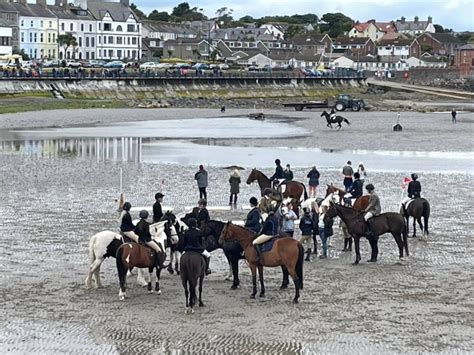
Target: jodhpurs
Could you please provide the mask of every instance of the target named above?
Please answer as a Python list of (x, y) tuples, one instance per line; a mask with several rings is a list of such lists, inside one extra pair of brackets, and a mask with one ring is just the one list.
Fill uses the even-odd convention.
[(374, 217), (373, 213), (371, 212), (367, 212), (364, 216), (364, 220), (367, 222), (370, 218)]
[(271, 235), (267, 235), (263, 234), (253, 240), (252, 244), (255, 245), (262, 244), (268, 241), (274, 237)]
[(139, 239), (138, 235), (135, 234), (134, 231), (130, 231), (126, 232), (123, 232), (123, 234), (127, 237), (131, 239), (136, 243), (140, 242), (139, 241)]

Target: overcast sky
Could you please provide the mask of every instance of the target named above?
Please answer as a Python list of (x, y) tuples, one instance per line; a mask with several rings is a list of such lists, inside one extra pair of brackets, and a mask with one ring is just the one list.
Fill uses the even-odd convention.
[[(245, 15), (250, 15), (254, 17), (261, 17), (265, 15), (288, 15), (310, 13), (314, 13), (320, 16), (329, 12), (341, 12), (355, 20), (362, 22), (375, 18), (379, 21), (388, 21), (398, 19), (403, 16), (411, 20), (417, 15), (421, 20), (426, 20), (428, 16), (432, 16), (434, 24), (440, 24), (445, 27), (452, 28), (456, 31), (474, 31), (474, 0), (332, 0), (328, 1), (306, 0), (230, 0), (224, 1), (207, 0), (191, 1), (187, 0), (191, 7), (203, 8), (205, 13), (209, 17), (214, 17), (216, 9), (226, 6), (234, 10), (234, 18), (239, 18)], [(130, 0), (147, 14), (154, 9), (171, 12), (172, 8), (185, 0)]]

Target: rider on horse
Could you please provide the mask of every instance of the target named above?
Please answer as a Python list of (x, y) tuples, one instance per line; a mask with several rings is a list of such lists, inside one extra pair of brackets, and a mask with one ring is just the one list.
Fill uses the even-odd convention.
[(155, 261), (156, 265), (160, 265), (159, 259), (158, 257), (159, 253), (164, 253), (164, 246), (161, 246), (152, 239), (149, 228), (150, 224), (146, 219), (149, 217), (149, 213), (145, 210), (141, 210), (139, 214), (140, 220), (135, 227), (134, 231), (139, 237), (139, 243), (146, 245), (155, 251)]
[(364, 216), (364, 220), (366, 221), (368, 230), (367, 234), (367, 238), (370, 239), (375, 237), (372, 226), (372, 218), (381, 214), (381, 209), (380, 200), (378, 196), (374, 191), (374, 185), (368, 184), (366, 188), (370, 196), (368, 205), (364, 211), (365, 212)]
[(261, 213), (265, 213), (267, 214), (271, 211), (275, 211), (275, 210), (282, 199), (281, 196), (276, 196), (270, 188), (266, 188), (264, 191), (264, 195), (261, 199), (259, 204), (259, 208), (261, 212)]
[(276, 187), (281, 181), (285, 180), (285, 174), (283, 169), (281, 165), (281, 163), (279, 159), (276, 159), (275, 161), (276, 167), (275, 172), (270, 178), (270, 182), (272, 182), (274, 187)]
[(294, 175), (291, 169), (290, 164), (287, 164), (285, 169), (284, 172), (285, 181), (292, 181), (294, 179)]
[(120, 226), (120, 230), (123, 235), (129, 238), (133, 241), (137, 243), (139, 242), (139, 236), (134, 233), (135, 226), (133, 225), (131, 216), (129, 212), (132, 206), (129, 202), (125, 202), (123, 205), (123, 210), (119, 219)]
[(402, 202), (403, 208), (406, 208), (409, 202), (416, 198), (420, 198), (421, 196), (421, 185), (419, 181), (417, 181), (418, 177), (418, 175), (414, 173), (412, 174), (411, 175), (412, 181), (409, 182), (407, 193), (408, 191), (408, 197), (404, 198)]
[(277, 235), (278, 229), (278, 221), (273, 211), (270, 211), (266, 220), (264, 223), (262, 230), (259, 236), (253, 240), (252, 245), (253, 243), (257, 255), (256, 260), (257, 264), (260, 260), (261, 254), (261, 245), (266, 242), (270, 240)]
[(251, 209), (248, 213), (245, 222), (245, 227), (250, 230), (257, 234), (258, 233), (259, 233), (261, 229), (261, 225), (260, 221), (261, 219), (261, 215), (260, 211), (258, 207), (258, 201), (255, 197), (251, 197), (249, 201), (252, 208)]
[(153, 205), (153, 222), (156, 223), (160, 221), (163, 216), (162, 208), (161, 204), (163, 201), (163, 197), (165, 196), (161, 193), (159, 192), (155, 194), (155, 199), (156, 201)]
[(201, 198), (198, 202), (198, 208), (199, 210), (197, 214), (197, 224), (199, 228), (203, 228), (206, 223), (210, 221), (210, 216), (208, 211), (206, 207), (207, 207), (207, 202), (205, 199)]
[(183, 244), (185, 252), (192, 251), (199, 253), (205, 258), (206, 266), (206, 275), (209, 275), (211, 272), (209, 267), (210, 261), (210, 256), (209, 252), (205, 249), (204, 244), (204, 237), (200, 229), (197, 228), (197, 220), (194, 218), (189, 218), (188, 223), (189, 229), (185, 231), (183, 238)]
[(364, 180), (360, 180), (360, 175), (358, 172), (354, 173), (354, 180), (351, 186), (347, 192), (349, 192), (344, 196), (344, 200), (345, 204), (351, 206), (352, 204), (351, 198), (352, 199), (356, 199), (362, 196), (363, 194), (363, 188)]

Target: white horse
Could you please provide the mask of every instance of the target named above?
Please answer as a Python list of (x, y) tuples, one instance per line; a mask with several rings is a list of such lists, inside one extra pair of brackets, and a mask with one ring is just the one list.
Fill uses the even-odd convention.
[[(123, 243), (123, 239), (120, 234), (110, 231), (102, 231), (92, 236), (89, 243), (89, 248), (90, 266), (88, 275), (85, 281), (86, 288), (91, 288), (93, 280), (95, 281), (95, 287), (97, 288), (101, 287), (100, 274), (100, 266), (105, 259), (110, 256), (115, 258), (117, 250)], [(152, 235), (152, 239), (156, 242), (165, 250), (167, 237), (165, 230), (165, 225), (168, 221), (162, 221), (157, 223), (150, 225), (150, 234)], [(138, 283), (145, 287), (148, 283), (148, 275), (145, 270), (139, 269), (137, 279)], [(171, 236), (172, 240), (176, 240), (179, 238), (173, 228), (171, 228)], [(133, 222), (136, 224), (137, 220)]]

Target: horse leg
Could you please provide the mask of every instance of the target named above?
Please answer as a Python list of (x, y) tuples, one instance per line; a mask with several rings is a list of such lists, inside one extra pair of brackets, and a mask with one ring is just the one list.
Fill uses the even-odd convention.
[(144, 287), (147, 286), (149, 281), (147, 279), (149, 278), (146, 274), (145, 270), (141, 268), (139, 268), (137, 274), (137, 281), (140, 285)]
[(259, 277), (261, 289), (260, 295), (258, 296), (262, 297), (265, 297), (265, 288), (264, 283), (263, 270), (263, 266), (259, 265), (258, 268)]
[(422, 223), (421, 218), (421, 216), (417, 218), (417, 221), (419, 226), (423, 236), (425, 233), (425, 228)]
[(153, 267), (149, 267), (148, 269), (149, 275), (149, 279), (147, 285), (147, 289), (149, 294), (153, 293), (152, 285), (153, 271)]
[(177, 251), (176, 254), (175, 270), (178, 276), (179, 274), (180, 276), (180, 264), (181, 252)]
[(86, 288), (91, 288), (92, 286), (92, 279), (94, 278), (96, 282), (96, 287), (100, 287), (97, 284), (97, 280), (95, 275), (96, 269), (101, 267), (100, 266), (104, 259), (102, 258), (98, 258), (94, 260), (94, 261), (90, 266), (88, 275), (85, 281)]
[(418, 218), (414, 217), (413, 218), (413, 238), (416, 238), (416, 219)]
[(231, 258), (232, 271), (233, 275), (233, 283), (231, 287), (232, 290), (234, 290), (240, 287), (239, 272), (239, 259), (236, 257), (232, 257), (234, 258)]
[(356, 259), (354, 263), (353, 263), (354, 265), (359, 264), (360, 260), (361, 260), (360, 249), (360, 237), (358, 236), (354, 236), (354, 244), (356, 255)]
[(378, 239), (376, 238), (371, 238), (369, 241), (371, 248), (371, 259), (367, 260), (369, 262), (375, 262), (377, 261), (378, 251)]
[(230, 260), (228, 258), (229, 269), (228, 273), (225, 278), (226, 281), (230, 281), (232, 279), (233, 273), (232, 264)]
[(196, 293), (196, 281), (198, 280), (193, 280), (192, 282), (191, 280), (189, 281), (190, 285), (190, 300), (189, 304), (190, 312), (192, 315), (194, 312), (194, 307), (196, 303), (197, 298)]
[(189, 303), (188, 299), (189, 299), (188, 282), (188, 281), (184, 279), (183, 278), (182, 283), (185, 293), (186, 304), (185, 313), (186, 314), (188, 313)]
[(160, 294), (161, 296), (161, 291), (159, 282), (161, 274), (161, 268), (157, 267), (156, 270), (156, 277), (155, 290), (159, 296)]
[(202, 300), (202, 293), (203, 285), (204, 275), (201, 275), (199, 279), (199, 307), (204, 307), (204, 304)]
[(103, 287), (102, 286), (100, 276), (100, 270), (101, 264), (99, 264), (97, 268), (95, 270), (94, 274), (94, 278), (96, 283), (96, 287), (99, 288)]
[(289, 274), (287, 269), (283, 264), (281, 267), (283, 275), (283, 278), (282, 283), (280, 289), (286, 289), (288, 288), (289, 280)]
[(176, 251), (170, 251), (170, 263), (168, 267), (167, 266), (167, 271), (171, 274), (175, 273), (174, 272), (173, 267), (172, 268), (173, 261), (175, 257)]
[(257, 292), (257, 288), (256, 273), (256, 266), (254, 263), (250, 263), (249, 265), (251, 269), (252, 278), (253, 290), (251, 295), (251, 299), (255, 299), (255, 296)]

